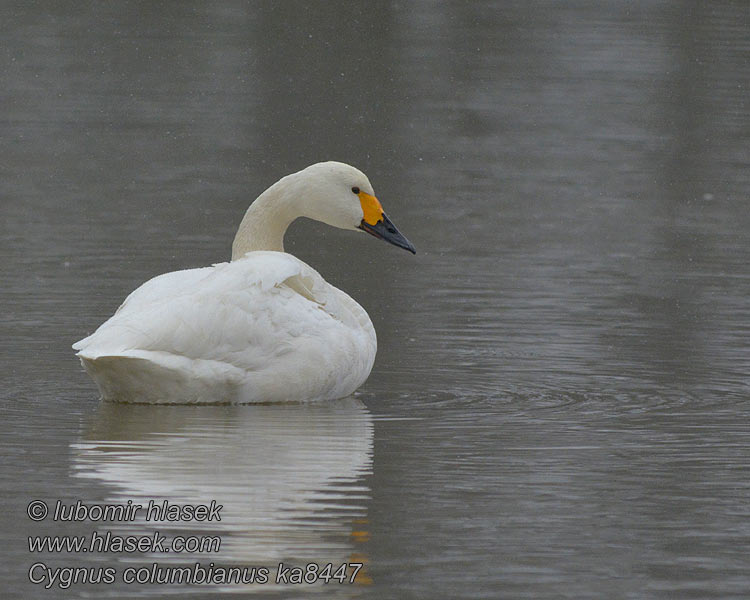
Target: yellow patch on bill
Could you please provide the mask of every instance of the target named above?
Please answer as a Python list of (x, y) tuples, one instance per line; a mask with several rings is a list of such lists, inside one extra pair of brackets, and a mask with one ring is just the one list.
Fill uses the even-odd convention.
[(370, 195), (361, 191), (358, 193), (364, 217), (364, 221), (370, 225), (374, 225), (383, 218), (383, 210), (381, 205), (375, 196)]

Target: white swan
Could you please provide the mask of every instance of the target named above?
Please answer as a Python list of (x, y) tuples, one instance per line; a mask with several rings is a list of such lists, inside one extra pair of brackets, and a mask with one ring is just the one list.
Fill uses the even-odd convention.
[(283, 250), (283, 236), (290, 223), (302, 215), (344, 229), (362, 230), (414, 253), (414, 247), (394, 226), (383, 211), (366, 176), (354, 167), (338, 162), (322, 162), (285, 177), (265, 191), (249, 206), (233, 242), (231, 262), (208, 267), (172, 272), (152, 278), (129, 295), (113, 316), (90, 335), (72, 346), (105, 400), (154, 403), (276, 402), (342, 398), (352, 393), (367, 379), (373, 364), (377, 347), (374, 328), (365, 310), (345, 293), (327, 283), (315, 270)]

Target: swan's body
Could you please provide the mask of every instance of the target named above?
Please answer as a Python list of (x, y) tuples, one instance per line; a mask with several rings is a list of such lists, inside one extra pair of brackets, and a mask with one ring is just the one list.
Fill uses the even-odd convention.
[(297, 216), (308, 216), (343, 228), (359, 228), (413, 251), (412, 245), (395, 230), (373, 195), (367, 177), (352, 167), (339, 163), (319, 163), (279, 181), (258, 198), (248, 210), (234, 241), (232, 261), (202, 268), (174, 272), (155, 277), (131, 293), (115, 314), (91, 335), (73, 346), (106, 400), (159, 403), (266, 402), (330, 399), (348, 396), (367, 379), (374, 361), (377, 347), (375, 331), (366, 311), (345, 293), (327, 283), (314, 269), (283, 251), (283, 234)]

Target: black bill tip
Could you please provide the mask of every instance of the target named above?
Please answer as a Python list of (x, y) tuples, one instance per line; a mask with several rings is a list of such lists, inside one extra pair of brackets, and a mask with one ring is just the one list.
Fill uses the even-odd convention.
[(382, 218), (374, 225), (369, 224), (363, 219), (358, 228), (376, 237), (404, 249), (416, 255), (416, 249), (406, 237), (402, 235), (388, 217), (383, 213)]

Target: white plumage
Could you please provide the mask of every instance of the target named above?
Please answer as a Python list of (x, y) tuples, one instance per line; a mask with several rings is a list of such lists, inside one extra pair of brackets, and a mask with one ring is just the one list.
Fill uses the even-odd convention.
[(283, 235), (290, 222), (299, 216), (309, 216), (339, 227), (364, 230), (414, 252), (410, 243), (393, 227), (374, 196), (366, 176), (347, 164), (319, 163), (283, 179), (263, 193), (247, 211), (234, 242), (232, 261), (208, 267), (174, 272), (155, 277), (131, 293), (114, 315), (91, 335), (72, 346), (105, 399), (128, 402), (169, 403), (256, 402), (298, 401), (339, 398), (349, 395), (365, 381), (373, 365), (377, 347), (375, 331), (365, 310), (345, 293), (327, 283), (315, 270), (283, 250)]

